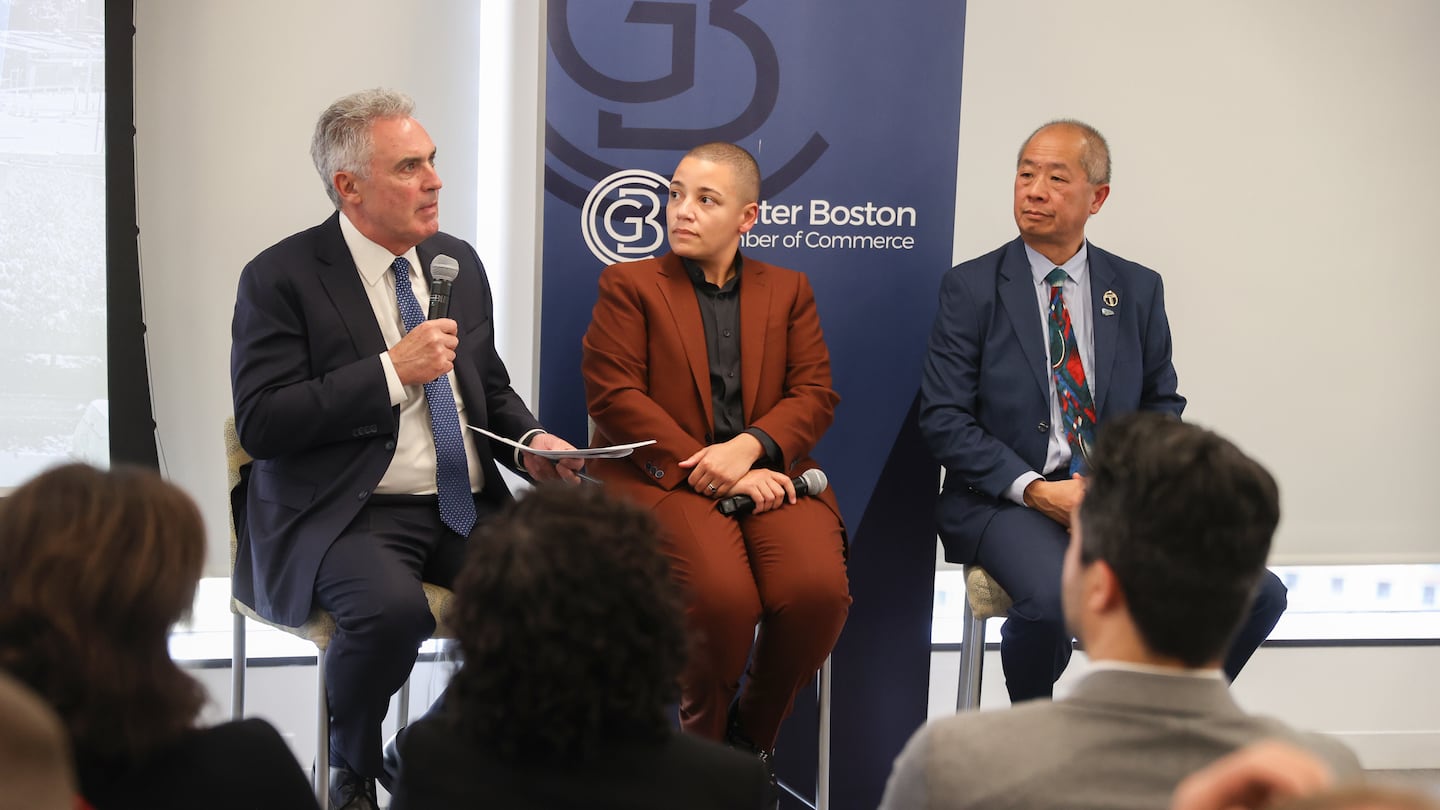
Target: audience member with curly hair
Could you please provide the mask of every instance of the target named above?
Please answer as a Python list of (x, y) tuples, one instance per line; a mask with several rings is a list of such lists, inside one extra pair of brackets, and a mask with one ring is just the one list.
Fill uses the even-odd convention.
[(196, 505), (182, 491), (148, 470), (126, 468), (104, 471), (76, 463), (42, 473), (0, 501), (0, 667), (31, 688), (56, 711), (70, 736), (81, 795), (97, 810), (112, 808), (316, 808), (316, 803), (298, 763), (275, 729), (260, 719), (200, 728), (196, 720), (206, 699), (202, 686), (178, 667), (168, 654), (168, 630), (191, 608), (205, 556), (205, 529)]
[(598, 488), (544, 485), (530, 492), (473, 540), (457, 582), (450, 621), (458, 636), (464, 663), (453, 678), (443, 707), (410, 726), (399, 740), (402, 766), (394, 810), (485, 806), (493, 807), (758, 810), (771, 800), (767, 776), (759, 760), (713, 742), (673, 731), (666, 710), (678, 700), (677, 679), (685, 661), (686, 647), (680, 598), (658, 544), (656, 525), (647, 511), (610, 499)]

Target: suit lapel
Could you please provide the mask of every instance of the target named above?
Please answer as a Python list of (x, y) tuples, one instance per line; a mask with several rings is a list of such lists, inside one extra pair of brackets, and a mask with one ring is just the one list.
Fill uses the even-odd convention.
[(761, 378), (768, 327), (773, 323), (784, 324), (785, 318), (770, 318), (773, 290), (763, 263), (747, 260), (742, 267), (739, 294), (739, 314), (741, 349), (742, 407), (745, 424), (753, 422), (755, 404)]
[[(433, 278), (430, 271), (430, 265), (434, 257), (437, 253), (434, 249), (428, 246), (425, 241), (416, 246), (417, 254), (417, 258), (420, 263), (420, 271), (427, 284), (427, 290), (433, 283)], [(425, 307), (428, 313), (428, 306)]]
[(679, 257), (671, 252), (662, 257), (656, 281), (668, 307), (690, 366), (691, 373), (705, 413), (705, 425), (714, 425), (712, 394), (709, 376), (709, 364), (704, 329), (694, 286)]
[(319, 280), (341, 316), (358, 357), (377, 355), (387, 350), (386, 345), (352, 256), (341, 232), (337, 212), (322, 226), (316, 248)]
[(1017, 339), (1043, 399), (1049, 401), (1048, 364), (1045, 342), (1045, 326), (1041, 321), (1034, 281), (1022, 242), (1019, 238), (1008, 246), (1002, 259), (998, 289), (1000, 299), (1016, 332)]
[[(1090, 320), (1094, 346), (1092, 389), (1096, 406), (1097, 417), (1103, 417), (1105, 402), (1115, 358), (1115, 349), (1118, 339), (1121, 307), (1129, 306), (1119, 282), (1119, 278), (1109, 260), (1108, 255), (1091, 244), (1089, 248), (1089, 262), (1091, 302)], [(1113, 294), (1110, 301), (1106, 301), (1107, 294)], [(1106, 315), (1104, 311), (1111, 311), (1113, 315)]]

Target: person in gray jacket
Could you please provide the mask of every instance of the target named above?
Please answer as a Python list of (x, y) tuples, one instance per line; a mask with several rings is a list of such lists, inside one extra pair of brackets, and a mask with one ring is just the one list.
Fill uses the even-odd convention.
[(1246, 744), (1268, 737), (1289, 742), (1316, 753), (1342, 782), (1361, 772), (1356, 756), (1336, 740), (1295, 731), (1275, 719), (1247, 714), (1231, 698), (1221, 668), (1226, 648), (1250, 606), (1279, 518), (1278, 487), (1268, 471), (1221, 436), (1165, 415), (1140, 413), (1111, 420), (1101, 429), (1080, 504), (1075, 508), (1061, 582), (1065, 617), (1093, 664), (1070, 695), (1054, 702), (1029, 702), (1004, 711), (965, 713), (920, 728), (897, 759), (881, 804), (881, 810), (988, 808), (1164, 808), (1180, 779)]

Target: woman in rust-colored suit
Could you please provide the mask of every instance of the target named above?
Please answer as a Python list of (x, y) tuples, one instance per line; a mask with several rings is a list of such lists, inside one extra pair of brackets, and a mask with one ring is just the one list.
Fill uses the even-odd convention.
[[(755, 223), (760, 175), (750, 154), (730, 144), (708, 144), (691, 151), (676, 169), (666, 212), (671, 254), (607, 267), (600, 277), (598, 298), (584, 342), (582, 366), (596, 446), (656, 439), (627, 458), (591, 461), (589, 471), (610, 489), (654, 511), (661, 524), (673, 574), (686, 592), (692, 654), (682, 679), (681, 724), (686, 730), (768, 754), (798, 691), (808, 683), (833, 647), (849, 610), (844, 530), (832, 492), (796, 499), (790, 479), (817, 465), (808, 455), (831, 423), (838, 396), (831, 388), (830, 365), (810, 284), (802, 273), (739, 257), (739, 239)], [(752, 496), (758, 507), (749, 515), (724, 516), (716, 501), (736, 493)], [(736, 701), (742, 671), (748, 682)]]

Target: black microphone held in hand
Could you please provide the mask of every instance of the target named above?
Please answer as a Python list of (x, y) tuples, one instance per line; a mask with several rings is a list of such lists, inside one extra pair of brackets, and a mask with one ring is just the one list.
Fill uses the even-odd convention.
[[(828, 479), (824, 472), (818, 469), (810, 469), (792, 480), (797, 496), (812, 496), (823, 492), (828, 486)], [(749, 513), (754, 509), (756, 504), (750, 496), (741, 494), (728, 497), (720, 500), (717, 507), (721, 513), (728, 516)]]
[(431, 281), (428, 319), (447, 318), (451, 286), (459, 271), (458, 261), (448, 255), (440, 254), (433, 259), (430, 266)]

